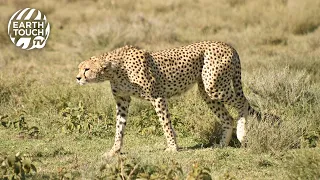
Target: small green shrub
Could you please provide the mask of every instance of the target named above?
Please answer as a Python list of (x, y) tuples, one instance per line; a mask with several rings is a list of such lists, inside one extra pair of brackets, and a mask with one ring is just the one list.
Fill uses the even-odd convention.
[(114, 164), (106, 164), (101, 166), (100, 169), (100, 174), (96, 176), (96, 179), (129, 179), (136, 178), (138, 173), (138, 167), (139, 167), (136, 163), (130, 162), (125, 162), (125, 159), (119, 156), (118, 155), (118, 159), (116, 163)]
[(183, 172), (181, 167), (177, 162), (171, 161), (169, 165), (165, 165), (165, 164), (159, 166), (151, 165), (145, 165), (140, 167), (140, 172), (137, 176), (138, 178), (147, 180), (148, 179), (181, 179), (182, 176), (183, 178)]
[[(160, 136), (164, 133), (163, 132), (159, 119), (154, 109), (148, 102), (140, 100), (139, 100), (132, 102), (129, 118), (133, 117), (130, 121), (131, 126), (128, 127), (130, 128), (134, 128), (142, 135), (147, 136), (153, 134), (151, 135), (156, 135)], [(170, 106), (169, 111), (173, 110), (170, 114), (172, 124), (176, 132), (179, 132), (179, 137), (184, 137), (190, 135), (192, 130), (185, 118), (183, 117), (184, 115), (180, 113), (175, 111), (171, 107)], [(170, 104), (171, 106), (171, 101)]]
[(96, 176), (96, 179), (120, 179), (124, 180), (135, 179), (147, 180), (152, 179), (164, 179), (168, 180), (177, 179), (198, 180), (202, 179), (205, 180), (211, 180), (210, 170), (208, 168), (200, 166), (198, 163), (194, 163), (189, 173), (184, 173), (181, 166), (176, 162), (172, 160), (169, 164), (161, 163), (163, 164), (158, 166), (156, 165), (142, 165), (138, 163), (135, 159), (127, 159), (123, 157), (119, 156), (115, 164), (107, 164), (103, 165), (100, 169), (100, 174)]
[(210, 169), (208, 168), (199, 166), (199, 164), (198, 163), (194, 163), (192, 166), (192, 168), (190, 172), (189, 172), (187, 177), (186, 180), (210, 180), (212, 179), (210, 173)]
[(22, 114), (17, 118), (19, 119), (13, 119), (13, 120), (7, 115), (0, 116), (0, 121), (2, 126), (8, 129), (14, 129), (19, 130), (19, 134), (22, 135), (26, 135), (30, 138), (38, 138), (40, 134), (40, 129), (36, 126), (31, 126), (25, 121), (25, 117), (24, 114)]
[(28, 177), (32, 177), (37, 171), (36, 167), (35, 166), (29, 157), (25, 154), (19, 152), (15, 155), (0, 155), (1, 171), (0, 178), (4, 180), (21, 180), (25, 179)]
[(75, 132), (85, 134), (92, 136), (103, 137), (107, 137), (113, 134), (114, 118), (112, 117), (108, 117), (107, 115), (101, 114), (97, 112), (93, 113), (88, 112), (88, 111), (81, 101), (80, 100), (77, 106), (72, 106), (70, 103), (66, 108), (62, 109), (61, 114), (63, 117), (62, 127), (61, 128), (62, 132), (66, 133), (70, 133)]
[(79, 179), (82, 176), (79, 173), (75, 172), (70, 172), (64, 168), (62, 168), (57, 176), (51, 177), (53, 179), (71, 180)]
[(158, 117), (154, 109), (150, 106), (151, 107), (146, 107), (136, 114), (135, 115), (132, 119), (133, 119), (131, 123), (132, 123), (132, 128), (136, 128), (139, 133), (139, 134), (147, 136), (151, 134), (154, 135), (159, 135), (159, 136), (163, 134), (162, 128), (158, 119)]

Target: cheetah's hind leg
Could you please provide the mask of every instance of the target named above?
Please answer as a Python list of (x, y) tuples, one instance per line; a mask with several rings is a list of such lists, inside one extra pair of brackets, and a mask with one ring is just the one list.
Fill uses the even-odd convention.
[(212, 97), (205, 91), (204, 86), (202, 82), (199, 82), (198, 84), (198, 88), (201, 96), (208, 106), (213, 112), (222, 122), (222, 136), (219, 145), (219, 147), (223, 147), (228, 146), (232, 136), (233, 123), (233, 119), (224, 105), (219, 99), (214, 99), (214, 97)]

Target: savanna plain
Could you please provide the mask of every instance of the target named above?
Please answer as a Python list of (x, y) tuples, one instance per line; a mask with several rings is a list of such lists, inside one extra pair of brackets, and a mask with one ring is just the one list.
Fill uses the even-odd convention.
[[(0, 5), (0, 155), (1, 170), (0, 179), (12, 178), (43, 179), (213, 179), (320, 179), (320, 12), (320, 0), (174, 0), (164, 1), (150, 0), (123, 1), (107, 0), (1, 0)], [(198, 95), (197, 86), (192, 87), (187, 93), (169, 100), (169, 107), (181, 150), (177, 153), (164, 152), (166, 145), (161, 126), (151, 104), (143, 100), (133, 99), (130, 107), (122, 154), (104, 161), (100, 156), (112, 147), (115, 129), (115, 105), (108, 82), (81, 86), (76, 83), (77, 66), (81, 61), (125, 45), (134, 45), (153, 51), (185, 45), (204, 40), (222, 41), (230, 44), (238, 51), (242, 65), (242, 77), (245, 94), (254, 108), (264, 113), (269, 113), (279, 116), (281, 120), (280, 124), (267, 119), (259, 122), (253, 117), (248, 120), (247, 144), (241, 146), (234, 134), (229, 147), (216, 149), (221, 124)], [(46, 15), (51, 27), (51, 33), (44, 49), (26, 51), (17, 47), (11, 42), (7, 33), (7, 24), (13, 13), (27, 7), (36, 8)], [(233, 108), (229, 108), (233, 117), (237, 115)]]

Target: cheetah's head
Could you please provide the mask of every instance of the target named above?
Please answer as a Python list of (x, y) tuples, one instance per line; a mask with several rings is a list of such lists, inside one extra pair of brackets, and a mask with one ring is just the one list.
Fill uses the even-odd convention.
[(80, 63), (78, 67), (79, 68), (79, 72), (77, 76), (76, 75), (77, 82), (81, 85), (83, 85), (87, 83), (96, 83), (105, 81), (109, 79), (108, 67), (108, 63), (102, 61), (95, 57), (92, 57), (88, 60), (86, 60)]

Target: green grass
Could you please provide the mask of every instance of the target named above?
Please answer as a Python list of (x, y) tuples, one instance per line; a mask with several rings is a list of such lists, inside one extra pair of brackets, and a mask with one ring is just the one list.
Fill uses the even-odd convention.
[[(25, 152), (37, 168), (37, 173), (30, 175), (29, 179), (102, 179), (106, 176), (119, 177), (128, 177), (131, 171), (131, 177), (145, 177), (163, 179), (205, 179), (208, 172), (213, 179), (320, 179), (320, 157), (320, 59), (320, 31), (319, 2), (312, 0), (301, 1), (255, 0), (218, 0), (213, 2), (209, 0), (147, 1), (111, 1), (95, 0), (91, 1), (69, 0), (48, 1), (32, 0), (15, 0), (0, 2), (0, 59), (0, 162), (5, 156)], [(127, 44), (136, 45), (149, 50), (156, 50), (178, 46), (201, 40), (215, 40), (227, 42), (236, 48), (240, 55), (245, 93), (252, 105), (263, 112), (281, 116), (282, 124), (276, 127), (269, 121), (259, 123), (251, 117), (248, 124), (249, 129), (246, 145), (241, 147), (234, 134), (229, 148), (211, 148), (219, 139), (220, 122), (210, 111), (198, 94), (196, 86), (183, 95), (170, 99), (169, 105), (173, 123), (178, 135), (178, 142), (182, 149), (179, 153), (165, 153), (165, 139), (152, 106), (146, 101), (134, 99), (129, 111), (129, 116), (122, 155), (102, 162), (101, 155), (112, 147), (115, 128), (115, 106), (109, 83), (94, 84), (80, 87), (75, 81), (78, 63), (85, 59)], [(44, 49), (27, 51), (16, 48), (11, 42), (7, 34), (7, 23), (11, 15), (17, 10), (26, 7), (38, 8), (46, 15), (52, 27), (50, 36)], [(234, 110), (230, 109), (235, 117)]]

